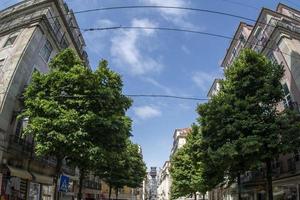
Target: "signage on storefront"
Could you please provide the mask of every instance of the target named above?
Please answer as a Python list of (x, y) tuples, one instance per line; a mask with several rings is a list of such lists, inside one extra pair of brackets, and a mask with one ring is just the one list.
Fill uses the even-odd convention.
[(69, 182), (69, 177), (67, 176), (61, 175), (60, 180), (60, 184), (59, 191), (64, 192), (68, 192)]

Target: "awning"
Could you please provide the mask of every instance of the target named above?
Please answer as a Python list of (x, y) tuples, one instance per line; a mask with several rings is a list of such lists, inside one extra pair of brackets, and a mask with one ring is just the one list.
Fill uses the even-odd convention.
[(99, 189), (95, 189), (83, 188), (83, 193), (86, 194), (101, 194), (100, 187)]
[(7, 165), (8, 168), (10, 172), (11, 176), (13, 176), (18, 177), (24, 179), (32, 180), (32, 176), (28, 171), (23, 169), (17, 168)]
[(34, 178), (34, 180), (35, 182), (47, 185), (52, 185), (53, 183), (53, 178), (48, 176), (32, 172), (31, 172)]

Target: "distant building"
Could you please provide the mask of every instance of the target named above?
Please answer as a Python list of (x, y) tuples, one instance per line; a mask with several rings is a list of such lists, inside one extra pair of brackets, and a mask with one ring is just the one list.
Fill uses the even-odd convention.
[(143, 183), (143, 187), (142, 192), (143, 190), (142, 199), (145, 200), (157, 200), (157, 171), (156, 167), (151, 167), (149, 172), (148, 172), (146, 177), (145, 178)]
[(175, 129), (173, 136), (173, 146), (171, 152), (171, 156), (175, 154), (174, 153), (186, 143), (186, 138), (188, 134), (191, 130), (191, 128), (183, 128), (181, 129)]
[[(171, 165), (170, 161), (166, 161), (163, 166), (159, 171), (157, 181), (157, 200), (170, 200), (171, 198), (171, 191), (172, 179), (170, 173), (170, 169)], [(191, 128), (182, 128), (180, 129), (175, 129), (173, 136), (173, 145), (171, 150), (170, 159), (171, 161), (171, 157), (181, 148), (186, 144), (186, 138), (191, 131)], [(190, 196), (192, 197), (182, 197), (177, 200), (187, 200), (194, 199), (194, 197)], [(196, 195), (199, 196), (201, 195)]]
[(170, 168), (170, 161), (166, 161), (163, 166), (162, 169), (160, 169), (158, 176), (158, 181), (157, 196), (157, 200), (169, 200), (171, 197), (171, 185)]

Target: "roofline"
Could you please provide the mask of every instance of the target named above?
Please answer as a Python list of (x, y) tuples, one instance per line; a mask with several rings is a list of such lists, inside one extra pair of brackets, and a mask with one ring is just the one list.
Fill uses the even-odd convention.
[(186, 129), (191, 130), (191, 128), (189, 127), (187, 128), (179, 128), (175, 129), (173, 135), (173, 139), (175, 139), (175, 135), (176, 131), (185, 130)]
[[(289, 18), (291, 17), (281, 14), (283, 13), (279, 13), (276, 11), (272, 10), (268, 8), (263, 7), (260, 12), (258, 16), (254, 25), (248, 25), (247, 23), (243, 23), (245, 24), (252, 27), (253, 29), (254, 30), (259, 23), (258, 21), (261, 17), (264, 12), (265, 11), (269, 12), (275, 15), (278, 15), (283, 16)], [(229, 49), (233, 48), (232, 47), (233, 42), (235, 39), (237, 33), (239, 29), (242, 24), (241, 22), (240, 25), (236, 31), (236, 32), (232, 41), (231, 42), (231, 43), (222, 62), (221, 67), (225, 67), (224, 64), (224, 62), (228, 54)], [(245, 43), (246, 44), (248, 44), (249, 40), (254, 33), (252, 30), (251, 32)], [(279, 6), (280, 5), (284, 5), (285, 7), (285, 4), (282, 4), (282, 3), (277, 6)]]
[(207, 94), (207, 97), (209, 97), (209, 94), (211, 91), (216, 82), (222, 80), (221, 78), (215, 78), (212, 85), (211, 86)]
[(286, 4), (279, 2), (276, 8), (276, 11), (278, 11), (279, 7), (282, 6), (292, 10), (300, 14), (300, 11), (294, 8), (289, 6)]
[(235, 41), (235, 37), (236, 37), (241, 27), (245, 26), (254, 27), (254, 26), (249, 24), (245, 22), (243, 22), (241, 21), (238, 26), (234, 34), (233, 38), (230, 43), (229, 48), (227, 48), (226, 53), (222, 61), (221, 66), (222, 67), (224, 68), (225, 66), (224, 67), (224, 62), (226, 58), (228, 55), (228, 53), (232, 46), (234, 41)]
[[(277, 15), (283, 17), (293, 20), (299, 23), (300, 25), (300, 22), (297, 21), (289, 16), (283, 14), (273, 10), (267, 8), (263, 8), (260, 13), (256, 21), (256, 22), (253, 27), (253, 30), (256, 28), (259, 23), (258, 24), (258, 19), (261, 17), (263, 12), (265, 11), (274, 14), (272, 15)], [(246, 42), (246, 46), (248, 44), (249, 40), (254, 33), (255, 32), (252, 31), (249, 36)], [(286, 5), (284, 4), (279, 4), (282, 5)]]

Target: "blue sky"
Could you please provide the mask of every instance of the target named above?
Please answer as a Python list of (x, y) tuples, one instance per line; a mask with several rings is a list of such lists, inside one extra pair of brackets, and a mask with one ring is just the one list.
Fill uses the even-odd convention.
[[(110, 30), (106, 31), (83, 32), (87, 45), (87, 50), (93, 69), (101, 58), (108, 60), (111, 68), (122, 75), (124, 82), (124, 94), (161, 94), (205, 98), (214, 78), (222, 76), (222, 70), (219, 65), (231, 41), (224, 39), (188, 33), (169, 32), (149, 30)], [(173, 141), (172, 136), (176, 128), (189, 127), (196, 119), (197, 115), (195, 111), (197, 104), (202, 102), (157, 98), (134, 98), (134, 103), (128, 114), (133, 120), (133, 141), (141, 145), (144, 157), (148, 167), (153, 166), (161, 167), (164, 161), (168, 160)], [(77, 19), (81, 28), (120, 26), (140, 26), (185, 28), (230, 36), (234, 34), (240, 20), (220, 15), (188, 11), (164, 9), (124, 9), (77, 14)], [(132, 5), (158, 5), (191, 7), (221, 11), (256, 19), (262, 7), (275, 9), (279, 1), (275, 0), (254, 0), (248, 1), (238, 0), (135, 0), (65, 0), (74, 11), (104, 7)], [(300, 2), (296, 0), (282, 0), (281, 2), (295, 8), (300, 8)], [(0, 10), (18, 1), (16, 0), (0, 0)]]

